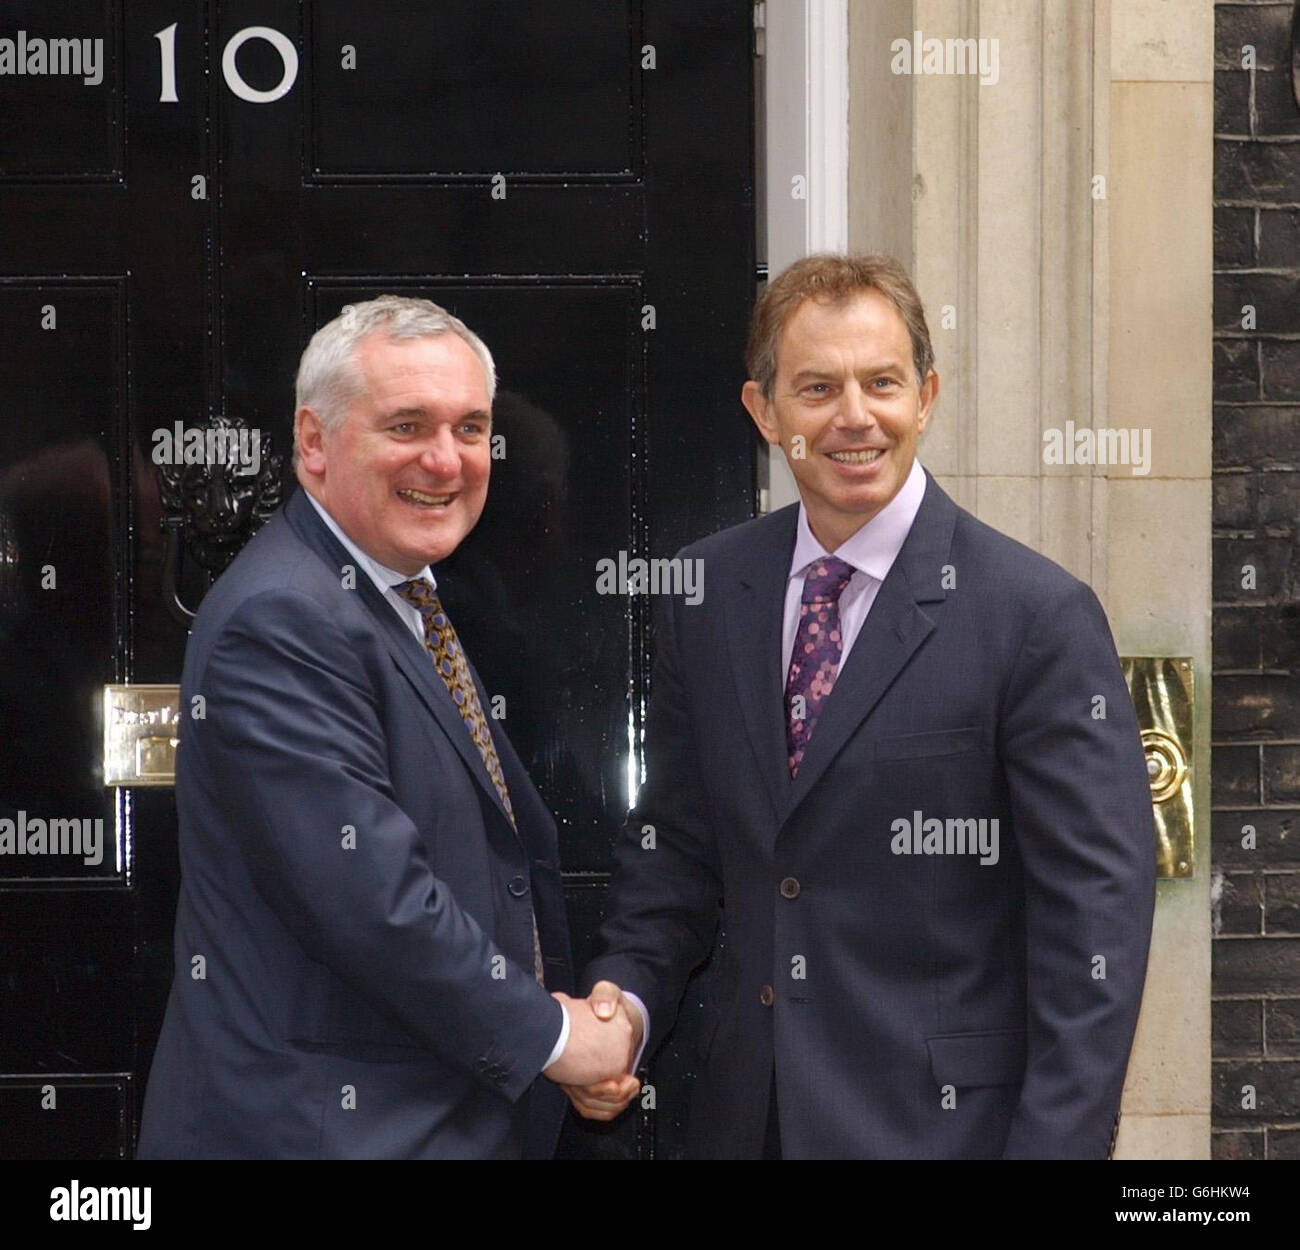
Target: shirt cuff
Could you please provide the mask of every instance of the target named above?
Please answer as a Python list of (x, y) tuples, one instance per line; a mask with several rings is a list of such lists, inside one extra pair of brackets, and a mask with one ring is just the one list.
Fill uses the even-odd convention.
[(562, 1014), (562, 1025), (558, 1039), (549, 1057), (543, 1067), (543, 1072), (559, 1059), (567, 1046), (571, 1028), (569, 1016), (564, 1004), (560, 1003)]
[(631, 1066), (631, 1070), (634, 1074), (641, 1066), (641, 1062), (650, 1034), (650, 1021), (648, 1011), (641, 999), (633, 993), (625, 990), (623, 991), (625, 998), (633, 1004), (640, 1014), (642, 1025), (641, 1043)]

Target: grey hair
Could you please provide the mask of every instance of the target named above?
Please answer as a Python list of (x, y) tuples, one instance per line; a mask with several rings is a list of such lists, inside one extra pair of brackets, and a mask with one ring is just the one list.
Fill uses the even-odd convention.
[[(350, 405), (363, 393), (364, 383), (356, 363), (356, 350), (361, 341), (373, 333), (382, 333), (393, 342), (455, 333), (471, 348), (483, 366), (490, 404), (495, 395), (496, 377), (494, 361), (485, 343), (459, 319), (430, 300), (388, 294), (354, 305), (346, 305), (337, 316), (315, 332), (302, 355), (295, 380), (295, 412), (306, 406), (316, 411), (324, 428), (337, 429)], [(298, 457), (295, 437), (294, 465)]]

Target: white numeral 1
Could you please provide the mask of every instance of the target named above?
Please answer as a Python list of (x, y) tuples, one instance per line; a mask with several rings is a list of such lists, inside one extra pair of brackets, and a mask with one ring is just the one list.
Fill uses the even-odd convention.
[(175, 35), (178, 23), (173, 24), (155, 33), (154, 37), (159, 41), (161, 53), (161, 87), (159, 102), (170, 103), (178, 102), (175, 75)]

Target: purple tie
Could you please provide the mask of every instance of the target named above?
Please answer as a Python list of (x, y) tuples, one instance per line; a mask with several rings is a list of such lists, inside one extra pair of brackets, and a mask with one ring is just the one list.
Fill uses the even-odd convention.
[(834, 685), (842, 652), (838, 599), (855, 571), (851, 565), (834, 556), (829, 556), (810, 565), (804, 582), (799, 621), (792, 652), (785, 694), (789, 770), (792, 778), (796, 776), (823, 705)]

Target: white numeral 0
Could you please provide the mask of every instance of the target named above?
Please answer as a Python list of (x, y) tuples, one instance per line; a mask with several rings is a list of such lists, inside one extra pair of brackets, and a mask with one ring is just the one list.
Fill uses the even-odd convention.
[[(239, 98), (252, 103), (271, 103), (285, 96), (293, 87), (298, 73), (298, 55), (293, 43), (280, 31), (264, 26), (249, 26), (235, 33), (226, 43), (222, 56), (222, 73), (228, 89)], [(236, 63), (237, 52), (244, 43), (253, 38), (265, 39), (279, 54), (283, 64), (282, 79), (273, 89), (263, 91), (250, 87), (239, 73)], [(159, 102), (178, 103), (175, 68), (175, 37), (177, 22), (154, 34), (160, 45), (161, 61), (161, 86)]]

